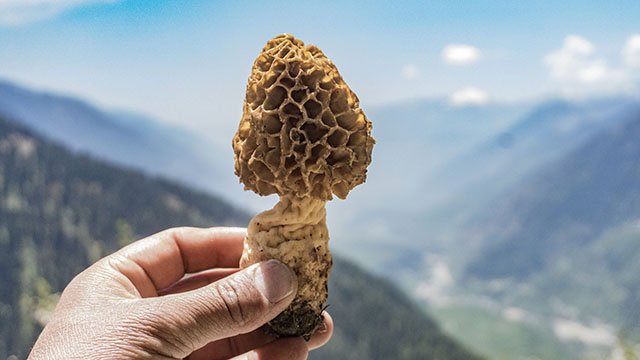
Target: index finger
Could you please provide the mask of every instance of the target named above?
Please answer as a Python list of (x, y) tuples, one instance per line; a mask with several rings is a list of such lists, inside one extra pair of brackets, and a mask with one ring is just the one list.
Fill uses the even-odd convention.
[(243, 240), (246, 235), (246, 229), (221, 227), (207, 228), (196, 228), (183, 227), (169, 229), (140, 240), (118, 251), (114, 256), (116, 267), (143, 293), (152, 286), (155, 291), (165, 288), (180, 279), (187, 273), (191, 273), (213, 268), (234, 268), (238, 267), (243, 247)]

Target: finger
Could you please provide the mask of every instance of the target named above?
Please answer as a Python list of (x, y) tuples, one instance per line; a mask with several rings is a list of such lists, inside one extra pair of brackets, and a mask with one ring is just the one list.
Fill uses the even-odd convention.
[(251, 332), (233, 337), (212, 342), (206, 345), (202, 348), (189, 355), (188, 360), (206, 360), (227, 359), (263, 346), (276, 340), (276, 338), (268, 334), (261, 329), (258, 329)]
[[(268, 334), (262, 329), (258, 329), (249, 333), (212, 342), (200, 349), (196, 351), (187, 358), (190, 360), (204, 360), (227, 359), (261, 347), (276, 340), (276, 338)], [(328, 342), (333, 332), (333, 321), (328, 313), (323, 312), (324, 323), (320, 325), (320, 327), (306, 344), (308, 349), (312, 350), (320, 347)]]
[(334, 324), (331, 316), (325, 310), (322, 314), (323, 318), (323, 322), (320, 326), (312, 336), (307, 343), (309, 350), (316, 349), (324, 345), (329, 341), (333, 334)]
[(173, 294), (181, 293), (197, 289), (224, 278), (240, 270), (239, 268), (232, 268), (228, 269), (214, 269), (206, 270), (193, 274), (187, 275), (175, 283), (166, 288), (158, 291), (158, 296), (163, 296)]
[(139, 309), (132, 314), (133, 320), (147, 325), (145, 331), (161, 341), (164, 348), (160, 352), (170, 354), (174, 357), (182, 358), (213, 341), (248, 333), (258, 328), (272, 319), (285, 309), (294, 297), (297, 289), (297, 280), (295, 274), (285, 265), (275, 260), (265, 262), (253, 265), (209, 285), (192, 291), (143, 300), (138, 303)]
[(242, 242), (246, 234), (246, 230), (241, 228), (188, 228), (184, 227), (166, 230), (138, 241), (120, 250), (108, 258), (108, 263), (126, 276), (133, 283), (143, 296), (152, 296), (158, 289), (162, 289), (182, 278), (185, 273), (191, 273), (215, 267), (229, 268), (238, 266), (240, 257), (242, 253)]
[(308, 349), (304, 340), (299, 337), (294, 338), (282, 338), (268, 344), (260, 348), (239, 356), (233, 358), (232, 360), (305, 360), (308, 356)]

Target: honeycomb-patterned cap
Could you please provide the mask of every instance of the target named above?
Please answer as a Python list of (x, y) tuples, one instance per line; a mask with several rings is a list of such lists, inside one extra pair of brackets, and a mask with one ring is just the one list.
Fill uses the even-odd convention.
[(303, 42), (288, 34), (283, 34), (270, 40), (255, 61), (248, 82), (241, 121), (233, 142), (235, 157), (235, 172), (246, 187), (261, 195), (280, 194), (301, 197), (311, 196), (319, 199), (330, 200), (333, 194), (344, 200), (352, 188), (366, 180), (366, 169), (370, 162), (372, 149), (375, 142), (371, 135), (371, 124), (360, 107), (358, 98), (345, 83), (334, 64), (314, 45), (305, 46)]

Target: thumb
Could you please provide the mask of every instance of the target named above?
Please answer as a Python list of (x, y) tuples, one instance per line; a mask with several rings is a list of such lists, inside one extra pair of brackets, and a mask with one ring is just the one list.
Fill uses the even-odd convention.
[(143, 313), (146, 318), (144, 323), (149, 324), (149, 319), (156, 319), (160, 321), (151, 321), (151, 335), (161, 342), (165, 351), (181, 358), (213, 341), (253, 331), (275, 317), (287, 307), (294, 297), (297, 289), (297, 276), (286, 266), (275, 259), (256, 264), (207, 286), (189, 292), (150, 299), (153, 303), (148, 305)]

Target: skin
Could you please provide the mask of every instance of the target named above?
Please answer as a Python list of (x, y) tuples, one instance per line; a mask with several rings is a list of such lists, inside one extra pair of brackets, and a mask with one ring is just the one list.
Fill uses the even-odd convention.
[(333, 324), (329, 315), (324, 313), (324, 325), (307, 343), (301, 338), (274, 338), (267, 335), (259, 328), (286, 308), (295, 296), (297, 287), (296, 277), (288, 267), (274, 260), (259, 263), (242, 270), (238, 269), (246, 230), (238, 228), (174, 228), (138, 241), (102, 259), (74, 278), (64, 291), (50, 321), (35, 344), (29, 359), (184, 359), (276, 359), (291, 360), (306, 359), (309, 351), (325, 344), (332, 336)]

